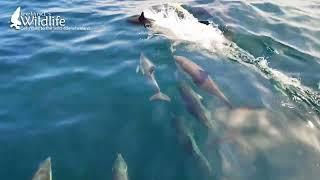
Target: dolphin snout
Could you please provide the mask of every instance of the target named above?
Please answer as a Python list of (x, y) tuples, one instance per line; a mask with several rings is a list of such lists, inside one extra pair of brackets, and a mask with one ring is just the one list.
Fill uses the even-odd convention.
[(175, 56), (173, 56), (176, 62), (181, 63), (181, 56), (173, 55)]
[(117, 155), (117, 159), (120, 161), (124, 161), (124, 160), (121, 154), (119, 152)]

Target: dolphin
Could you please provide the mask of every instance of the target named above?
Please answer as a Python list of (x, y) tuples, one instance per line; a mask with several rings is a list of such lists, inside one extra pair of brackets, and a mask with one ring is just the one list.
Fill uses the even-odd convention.
[(128, 180), (128, 174), (127, 165), (125, 161), (120, 153), (118, 153), (112, 169), (113, 179), (114, 180)]
[(181, 96), (183, 100), (187, 110), (201, 122), (206, 128), (211, 129), (213, 128), (213, 125), (210, 119), (210, 115), (209, 113), (204, 106), (201, 101), (202, 97), (198, 94), (185, 82), (180, 82), (179, 85), (179, 91)]
[(199, 148), (195, 140), (191, 131), (187, 126), (182, 118), (174, 116), (173, 119), (173, 125), (176, 130), (176, 131), (178, 138), (179, 143), (181, 144), (192, 157), (195, 161), (198, 167), (210, 177), (214, 176), (213, 175), (213, 171), (211, 166), (209, 162)]
[(150, 27), (153, 21), (154, 20), (149, 19), (145, 17), (144, 12), (143, 12), (139, 15), (135, 15), (128, 18), (127, 21), (130, 23), (140, 25), (144, 25), (146, 27)]
[(207, 72), (201, 67), (195, 63), (188, 59), (182, 56), (174, 56), (175, 61), (178, 67), (183, 70), (186, 74), (190, 76), (193, 81), (197, 86), (206, 91), (212, 95), (216, 96), (220, 99), (231, 109), (232, 109), (232, 105), (231, 104), (227, 98), (222, 92), (210, 76), (208, 72)]
[(34, 175), (32, 179), (33, 180), (52, 180), (52, 176), (51, 163), (51, 159), (49, 156), (47, 159), (40, 164), (38, 169), (36, 173)]
[(154, 74), (156, 66), (142, 53), (141, 52), (140, 58), (140, 62), (136, 70), (137, 74), (140, 70), (142, 74), (147, 77), (152, 84), (153, 84), (156, 89), (156, 94), (150, 97), (150, 101), (155, 100), (171, 101), (170, 97), (161, 92), (160, 88), (154, 76)]
[[(144, 13), (143, 11), (140, 15), (136, 15), (132, 16), (127, 19), (127, 22), (138, 25), (142, 25), (146, 27), (151, 27), (153, 22), (155, 21), (151, 19), (146, 17), (144, 14)], [(200, 20), (197, 22), (208, 25), (211, 24), (210, 21), (206, 20)], [(152, 7), (155, 8), (155, 6)], [(182, 12), (181, 15), (183, 15)]]

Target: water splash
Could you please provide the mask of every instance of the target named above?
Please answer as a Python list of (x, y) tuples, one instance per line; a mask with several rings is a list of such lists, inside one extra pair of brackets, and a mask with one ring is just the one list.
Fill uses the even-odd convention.
[(145, 10), (145, 16), (153, 21), (152, 25), (150, 29), (153, 33), (162, 35), (173, 41), (173, 45), (176, 45), (182, 42), (193, 44), (202, 49), (208, 50), (209, 52), (219, 54), (225, 56), (229, 59), (256, 70), (271, 81), (276, 87), (287, 95), (293, 100), (297, 102), (303, 102), (307, 104), (318, 114), (320, 114), (320, 93), (315, 91), (312, 89), (301, 84), (300, 80), (288, 76), (278, 70), (270, 68), (266, 59), (262, 57), (256, 58), (233, 42), (224, 37), (223, 32), (218, 29), (215, 24), (206, 25), (198, 22), (198, 19), (196, 18), (186, 10), (179, 4), (171, 3), (173, 4), (167, 4), (155, 6)]
[[(184, 42), (193, 42), (206, 49), (210, 49), (212, 51), (221, 51), (224, 46), (223, 44), (226, 43), (226, 39), (224, 37), (222, 32), (217, 28), (213, 28), (204, 24), (199, 23), (198, 20), (189, 13), (178, 4), (167, 4), (160, 6), (154, 6), (151, 8), (144, 11), (147, 18), (154, 20), (153, 26), (151, 27), (152, 31), (158, 33), (162, 34), (168, 38), (177, 41)], [(214, 39), (216, 41), (211, 41)]]

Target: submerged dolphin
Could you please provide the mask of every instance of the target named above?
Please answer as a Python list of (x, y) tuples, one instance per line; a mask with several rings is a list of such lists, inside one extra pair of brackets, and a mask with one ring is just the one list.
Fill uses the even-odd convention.
[(114, 180), (128, 180), (128, 176), (127, 165), (121, 154), (118, 154), (112, 169), (113, 179)]
[(40, 164), (38, 169), (36, 173), (34, 175), (32, 179), (33, 180), (52, 180), (52, 176), (51, 163), (51, 159), (49, 156), (47, 159)]
[(140, 62), (138, 66), (136, 72), (139, 73), (137, 72), (141, 71), (141, 73), (149, 79), (156, 89), (156, 94), (150, 97), (150, 100), (156, 100), (171, 101), (170, 97), (161, 92), (160, 88), (154, 76), (155, 66), (147, 57), (145, 57), (143, 53), (141, 53), (140, 60)]
[(205, 70), (195, 63), (188, 59), (182, 56), (174, 56), (175, 61), (178, 67), (188, 74), (192, 79), (195, 84), (212, 95), (216, 96), (222, 100), (229, 108), (232, 108), (232, 106), (227, 98), (222, 92), (212, 79), (209, 74)]
[(186, 125), (181, 117), (173, 117), (173, 124), (176, 130), (176, 131), (178, 138), (179, 143), (181, 144), (192, 157), (195, 161), (198, 167), (208, 175), (208, 177), (214, 176), (213, 175), (213, 171), (211, 166), (207, 159), (200, 150), (193, 136), (191, 131)]
[(179, 89), (181, 96), (188, 111), (199, 120), (203, 125), (209, 129), (211, 129), (214, 127), (213, 126), (210, 119), (208, 111), (206, 109), (201, 102), (201, 96), (194, 91), (191, 87), (184, 82), (180, 82), (179, 85)]

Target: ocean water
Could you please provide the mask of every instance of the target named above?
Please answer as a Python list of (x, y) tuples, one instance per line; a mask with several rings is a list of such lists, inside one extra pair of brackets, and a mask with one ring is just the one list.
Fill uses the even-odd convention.
[[(53, 180), (112, 179), (112, 169), (117, 153), (121, 153), (127, 163), (129, 178), (133, 180), (153, 180), (206, 179), (188, 152), (177, 140), (177, 134), (172, 124), (172, 115), (183, 116), (200, 149), (209, 162), (215, 174), (212, 179), (275, 179), (318, 180), (320, 174), (320, 2), (316, 0), (250, 0), (244, 1), (210, 0), (189, 0), (181, 1), (184, 14), (184, 19), (166, 6), (161, 6), (165, 1), (91, 0), (21, 1), (1, 0), (0, 5), (0, 153), (0, 179), (7, 180), (31, 179), (41, 161), (51, 156)], [(212, 118), (225, 131), (216, 139), (212, 139), (207, 131), (185, 108), (177, 87), (176, 66), (172, 55), (185, 56), (202, 66), (210, 75), (235, 107), (229, 111), (219, 99), (211, 96), (190, 83), (193, 89), (203, 97), (202, 101)], [(11, 16), (19, 5), (22, 12), (44, 12), (63, 17), (69, 27), (86, 27), (88, 30), (58, 30), (54, 31), (32, 30), (14, 30), (9, 27)], [(142, 52), (157, 65), (155, 75), (162, 91), (171, 97), (171, 102), (148, 101), (155, 92), (144, 76), (135, 72)], [(154, 20), (155, 27), (147, 28), (129, 23), (127, 19), (143, 11)], [(209, 20), (211, 25), (203, 25), (197, 20)]]

